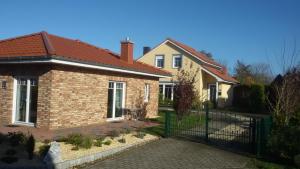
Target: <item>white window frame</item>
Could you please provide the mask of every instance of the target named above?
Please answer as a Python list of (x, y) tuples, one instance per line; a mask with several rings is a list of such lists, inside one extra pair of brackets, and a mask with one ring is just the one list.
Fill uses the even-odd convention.
[(150, 85), (149, 84), (145, 84), (144, 89), (144, 102), (149, 102), (150, 98)]
[[(123, 93), (122, 100), (122, 107), (124, 110), (125, 106), (125, 100), (126, 96), (125, 98), (126, 91), (125, 93), (126, 89), (126, 83), (124, 82), (116, 81), (109, 81), (108, 85), (111, 82), (113, 83), (113, 109), (112, 116), (111, 118), (107, 118), (106, 121), (114, 121), (123, 120), (124, 118), (124, 112), (123, 112), (121, 117), (115, 117), (115, 109), (116, 89), (117, 89), (116, 86), (117, 83), (122, 83), (123, 85), (123, 90), (122, 95)], [(109, 90), (109, 85), (108, 88)]]
[[(172, 60), (173, 63), (172, 64), (173, 68), (181, 68), (182, 66), (182, 55), (180, 54), (174, 54)], [(180, 66), (176, 66), (175, 64), (175, 60), (176, 58), (180, 58), (181, 60), (181, 65)]]
[[(30, 76), (16, 76), (18, 77), (14, 77), (13, 88), (13, 99), (12, 116), (12, 124), (25, 125), (30, 126), (34, 126), (35, 124), (36, 123), (29, 122), (30, 104), (29, 102), (30, 98), (31, 88), (31, 79), (35, 79), (38, 80), (38, 78)], [(18, 79), (20, 79), (22, 78), (26, 79), (27, 90), (26, 99), (26, 113), (25, 122), (19, 121), (16, 120), (17, 98), (17, 91)]]
[[(164, 68), (165, 64), (165, 59), (164, 55), (156, 55), (155, 58), (155, 66), (158, 68)], [(158, 61), (160, 58), (161, 57), (163, 61), (163, 66), (159, 67), (161, 66), (158, 66)]]
[(166, 88), (166, 85), (172, 85), (171, 95), (171, 99), (173, 102), (174, 96), (174, 89), (175, 83), (160, 83), (158, 84), (163, 86), (163, 94), (162, 92), (163, 98), (161, 99), (165, 100), (165, 94), (166, 90), (165, 92)]

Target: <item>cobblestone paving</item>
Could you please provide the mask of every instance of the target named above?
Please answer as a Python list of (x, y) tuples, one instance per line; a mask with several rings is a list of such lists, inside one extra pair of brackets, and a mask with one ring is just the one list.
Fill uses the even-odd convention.
[(111, 158), (88, 165), (83, 168), (88, 169), (154, 169), (246, 169), (246, 165), (250, 160), (246, 157), (229, 152), (217, 149), (203, 144), (192, 142), (180, 140), (170, 139), (161, 139), (161, 140), (150, 143), (143, 146), (132, 149), (124, 152)]

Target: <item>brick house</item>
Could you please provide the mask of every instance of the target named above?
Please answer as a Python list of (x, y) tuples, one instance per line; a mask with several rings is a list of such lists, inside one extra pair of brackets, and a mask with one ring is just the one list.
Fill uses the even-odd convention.
[(0, 125), (14, 124), (36, 126), (37, 128), (56, 129), (82, 126), (99, 123), (112, 120), (119, 120), (123, 118), (124, 108), (135, 107), (142, 102), (147, 104), (146, 110), (148, 117), (157, 115), (158, 107), (159, 78), (168, 77), (171, 75), (167, 72), (156, 68), (133, 60), (133, 43), (127, 40), (121, 42), (121, 55), (116, 54), (106, 49), (102, 49), (80, 41), (61, 37), (43, 32), (32, 34), (0, 41)]

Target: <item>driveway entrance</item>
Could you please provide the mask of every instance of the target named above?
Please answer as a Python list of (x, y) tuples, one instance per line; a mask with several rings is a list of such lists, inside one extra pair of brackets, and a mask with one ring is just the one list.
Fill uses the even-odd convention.
[(229, 152), (225, 151), (203, 144), (199, 143), (180, 140), (172, 139), (162, 139), (124, 152), (111, 158), (88, 165), (82, 168), (89, 169), (121, 169), (140, 169), (144, 168), (151, 169), (219, 169), (245, 169), (249, 159), (246, 157)]

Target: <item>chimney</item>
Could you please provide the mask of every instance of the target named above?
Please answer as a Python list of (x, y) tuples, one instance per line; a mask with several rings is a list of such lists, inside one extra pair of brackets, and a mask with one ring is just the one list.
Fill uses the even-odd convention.
[(146, 46), (144, 47), (143, 48), (143, 55), (144, 55), (150, 51), (152, 49), (150, 47)]
[(130, 41), (128, 37), (125, 40), (121, 41), (121, 54), (120, 59), (130, 64), (133, 64), (133, 46), (134, 46), (133, 42)]

